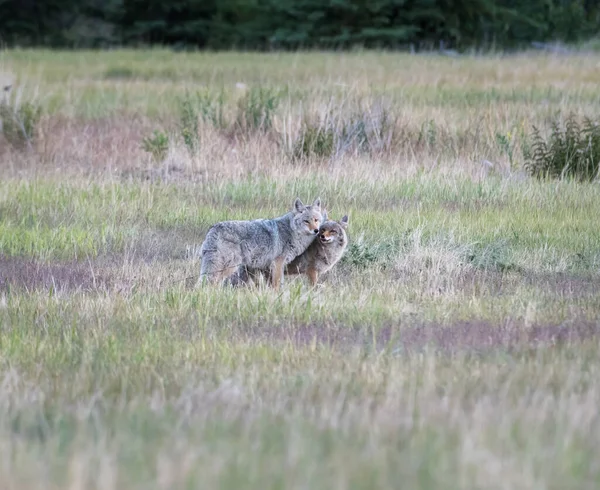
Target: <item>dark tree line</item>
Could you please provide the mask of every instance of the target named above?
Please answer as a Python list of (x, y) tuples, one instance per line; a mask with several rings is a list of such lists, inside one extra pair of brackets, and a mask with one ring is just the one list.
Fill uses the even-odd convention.
[(526, 45), (533, 41), (579, 41), (600, 35), (600, 0), (169, 0), (0, 0), (0, 42), (9, 46), (89, 47), (159, 45), (223, 49), (236, 47), (245, 49), (344, 48), (352, 46), (381, 47), (436, 47), (441, 43), (451, 48), (490, 47), (510, 48)]

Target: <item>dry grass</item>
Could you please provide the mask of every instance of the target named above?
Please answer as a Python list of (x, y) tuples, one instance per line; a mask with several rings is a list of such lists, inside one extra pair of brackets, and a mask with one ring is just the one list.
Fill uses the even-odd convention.
[[(397, 488), (399, 480), (411, 488), (594, 488), (600, 479), (599, 444), (600, 233), (595, 218), (600, 212), (600, 190), (595, 183), (533, 181), (521, 173), (521, 148), (533, 123), (541, 126), (557, 113), (598, 114), (600, 102), (595, 86), (600, 62), (597, 55), (445, 58), (377, 53), (193, 54), (147, 51), (97, 53), (3, 52), (0, 70), (13, 84), (10, 104), (32, 101), (44, 108), (32, 149), (18, 150), (0, 136), (0, 478), (2, 488), (224, 488)], [(343, 260), (315, 291), (300, 278), (289, 281), (282, 292), (193, 288), (199, 269), (197, 250), (208, 227), (218, 220), (275, 216), (287, 211), (296, 195), (307, 201), (319, 195), (332, 216), (351, 215), (350, 248)], [(192, 153), (183, 141), (181, 97), (198, 91), (205, 99), (195, 110), (210, 112), (223, 92), (222, 120), (200, 118)], [(320, 140), (322, 153), (294, 159), (292, 152), (308, 123), (334, 137)], [(278, 96), (270, 119), (245, 98), (256, 87)], [(145, 152), (141, 142), (156, 130), (168, 136), (169, 148), (163, 159)]]

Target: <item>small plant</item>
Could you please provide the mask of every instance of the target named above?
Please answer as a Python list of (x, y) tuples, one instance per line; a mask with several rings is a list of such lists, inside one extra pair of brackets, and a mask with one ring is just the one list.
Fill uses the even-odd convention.
[(41, 107), (30, 102), (25, 102), (13, 108), (7, 99), (0, 101), (0, 119), (2, 131), (7, 141), (15, 148), (21, 150), (31, 146), (35, 137), (37, 126), (41, 117)]
[(184, 142), (190, 152), (191, 153), (195, 153), (199, 145), (199, 135), (198, 131), (199, 119), (199, 114), (197, 106), (194, 102), (193, 98), (187, 95), (179, 102), (179, 128)]
[(534, 126), (531, 138), (531, 142), (524, 146), (523, 153), (525, 161), (525, 169), (533, 176), (540, 178), (574, 178), (582, 181), (592, 180), (598, 176), (600, 165), (600, 124), (584, 117), (581, 126), (572, 113), (562, 125), (559, 121), (552, 122), (550, 135), (547, 140), (543, 138), (538, 128)]
[(496, 141), (501, 151), (506, 154), (509, 160), (511, 167), (513, 163), (513, 153), (514, 145), (512, 135), (510, 131), (505, 134), (497, 132), (496, 135)]
[(390, 113), (386, 108), (369, 108), (365, 110), (358, 110), (350, 117), (342, 122), (338, 148), (338, 152), (343, 152), (350, 148), (359, 153), (368, 153), (372, 154), (389, 149), (393, 136), (395, 121), (392, 120)]
[(269, 130), (272, 126), (273, 118), (275, 112), (279, 104), (279, 95), (272, 89), (261, 87), (253, 87), (238, 101), (238, 111), (236, 123), (238, 127), (245, 131), (254, 131), (258, 130), (265, 131)]
[(135, 72), (131, 68), (122, 66), (112, 67), (107, 69), (104, 74), (104, 78), (109, 80), (130, 79), (135, 77)]
[(308, 120), (303, 124), (300, 136), (293, 145), (293, 158), (304, 158), (312, 156), (323, 157), (339, 156), (348, 152), (374, 154), (389, 150), (395, 136), (395, 121), (386, 108), (369, 108), (365, 110), (358, 109), (349, 115), (341, 113), (328, 113), (324, 120), (319, 123), (315, 123)]
[(293, 151), (293, 158), (298, 159), (307, 158), (312, 156), (321, 157), (328, 157), (332, 156), (335, 150), (335, 133), (332, 127), (313, 123), (307, 121), (303, 125), (300, 136), (294, 144)]
[(222, 129), (227, 126), (224, 110), (225, 104), (225, 95), (223, 89), (216, 96), (207, 91), (197, 92), (196, 97), (196, 102), (199, 114), (203, 121), (209, 123), (215, 128)]
[(348, 248), (341, 261), (342, 262), (357, 268), (366, 268), (372, 265), (378, 264), (382, 266), (389, 262), (392, 255), (397, 248), (394, 244), (389, 242), (379, 243), (366, 239), (363, 234), (350, 241)]
[(167, 154), (169, 147), (169, 138), (167, 134), (161, 131), (155, 130), (151, 136), (144, 137), (142, 144), (142, 149), (147, 152), (151, 154), (155, 162), (159, 162), (163, 161)]
[(475, 268), (487, 271), (491, 271), (506, 272), (519, 269), (512, 261), (510, 255), (509, 241), (500, 239), (487, 244), (477, 243), (471, 245), (465, 252), (465, 256), (466, 262), (470, 263)]
[(227, 124), (225, 117), (225, 96), (223, 90), (216, 96), (207, 91), (199, 91), (194, 94), (188, 94), (179, 101), (179, 127), (184, 143), (193, 154), (198, 148), (200, 143), (199, 132), (199, 124), (200, 120), (210, 124), (216, 128), (221, 129), (225, 128)]

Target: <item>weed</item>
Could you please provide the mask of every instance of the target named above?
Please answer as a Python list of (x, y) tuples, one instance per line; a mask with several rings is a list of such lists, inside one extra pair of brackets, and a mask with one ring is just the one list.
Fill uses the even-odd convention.
[(241, 132), (264, 131), (271, 129), (275, 112), (279, 104), (279, 95), (277, 91), (273, 89), (264, 87), (252, 87), (238, 100), (236, 125)]
[(151, 154), (155, 162), (161, 162), (165, 158), (169, 148), (169, 137), (165, 132), (154, 130), (152, 136), (145, 136), (142, 142), (142, 149)]
[(350, 149), (357, 153), (377, 154), (377, 153), (388, 150), (394, 138), (394, 130), (395, 122), (388, 109), (379, 107), (371, 107), (363, 110), (360, 109), (356, 111), (346, 120), (341, 124), (341, 132), (338, 144), (338, 153), (344, 153)]
[(104, 73), (104, 78), (108, 80), (130, 79), (135, 77), (135, 72), (131, 68), (125, 67), (112, 67), (107, 69)]
[(24, 102), (14, 107), (6, 99), (0, 102), (0, 121), (3, 134), (7, 141), (15, 148), (20, 150), (30, 147), (35, 139), (36, 131), (41, 115), (41, 106), (30, 102)]
[(508, 157), (511, 167), (513, 163), (513, 157), (514, 143), (512, 138), (512, 134), (509, 132), (505, 134), (497, 132), (496, 135), (496, 141), (501, 151)]
[(494, 271), (505, 272), (517, 269), (517, 266), (511, 261), (509, 253), (509, 245), (507, 240), (497, 240), (487, 244), (476, 243), (467, 248), (465, 255), (466, 261), (476, 268), (486, 271)]
[(333, 128), (329, 126), (308, 121), (305, 121), (301, 130), (301, 134), (294, 143), (292, 152), (294, 159), (302, 159), (314, 156), (321, 158), (326, 157), (330, 157), (335, 153), (336, 137), (335, 132)]
[(206, 123), (210, 124), (217, 129), (222, 129), (226, 128), (228, 124), (225, 117), (225, 102), (226, 100), (225, 93), (222, 88), (217, 95), (215, 95), (208, 91), (196, 92), (196, 101), (201, 119)]
[(572, 113), (565, 121), (554, 120), (551, 124), (551, 131), (547, 141), (543, 138), (538, 128), (534, 126), (531, 138), (531, 143), (524, 148), (525, 169), (532, 175), (539, 178), (574, 178), (582, 181), (595, 179), (598, 175), (600, 164), (600, 124), (585, 117), (581, 125)]
[(396, 122), (387, 108), (370, 107), (356, 110), (348, 116), (341, 111), (335, 113), (331, 110), (321, 122), (315, 123), (309, 118), (304, 122), (299, 136), (293, 146), (293, 155), (295, 159), (313, 157), (338, 157), (346, 153), (365, 154), (373, 155), (390, 149), (395, 137), (394, 131)]
[(227, 125), (225, 114), (225, 95), (223, 89), (216, 96), (208, 91), (198, 91), (193, 94), (186, 93), (186, 95), (179, 100), (179, 129), (184, 142), (191, 154), (198, 150), (200, 142), (199, 129), (199, 121), (210, 124), (217, 129), (224, 129)]
[(425, 142), (430, 149), (435, 148), (438, 138), (438, 130), (436, 124), (434, 120), (429, 120), (421, 125), (421, 128), (418, 136), (417, 143)]
[(197, 150), (199, 145), (199, 115), (197, 109), (191, 97), (185, 96), (179, 103), (179, 129), (184, 142), (190, 153), (194, 154)]
[(368, 267), (376, 264), (384, 267), (397, 249), (392, 242), (383, 242), (365, 238), (364, 234), (360, 234), (356, 238), (352, 238), (349, 243), (348, 248), (341, 261), (354, 267), (359, 269)]

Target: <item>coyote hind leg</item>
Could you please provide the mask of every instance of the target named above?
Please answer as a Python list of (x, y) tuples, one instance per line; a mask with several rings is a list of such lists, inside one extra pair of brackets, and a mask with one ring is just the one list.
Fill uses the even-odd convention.
[(202, 259), (200, 276), (198, 284), (211, 284), (213, 285), (219, 283), (233, 275), (237, 270), (237, 265), (230, 266), (224, 263), (225, 262), (217, 252), (213, 250), (208, 250), (203, 253)]

